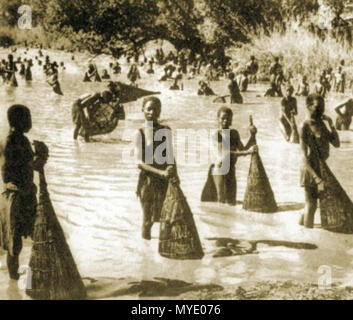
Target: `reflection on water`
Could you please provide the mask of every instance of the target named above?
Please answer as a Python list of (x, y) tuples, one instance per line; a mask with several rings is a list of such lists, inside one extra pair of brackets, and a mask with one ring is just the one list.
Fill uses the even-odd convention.
[[(178, 164), (182, 187), (194, 214), (206, 255), (202, 261), (173, 261), (162, 258), (158, 255), (158, 223), (153, 227), (151, 243), (143, 241), (140, 236), (142, 219), (141, 209), (135, 194), (138, 173), (134, 164), (122, 162), (123, 153), (130, 145), (131, 132), (142, 125), (141, 101), (126, 105), (127, 117), (111, 135), (96, 137), (92, 143), (75, 142), (72, 137), (71, 105), (75, 98), (85, 93), (104, 89), (105, 83), (83, 83), (82, 78), (88, 59), (84, 57), (73, 62), (68, 54), (60, 53), (57, 62), (65, 61), (67, 70), (59, 74), (64, 97), (57, 97), (45, 82), (44, 76), (37, 65), (33, 70), (33, 82), (27, 85), (18, 77), (19, 87), (14, 89), (3, 86), (0, 91), (0, 134), (5, 135), (7, 131), (6, 110), (13, 103), (23, 103), (31, 108), (33, 121), (33, 128), (29, 135), (30, 139), (44, 140), (50, 148), (50, 158), (46, 168), (49, 188), (53, 203), (62, 223), (82, 276), (151, 279), (156, 276), (190, 282), (204, 279), (224, 284), (231, 283), (233, 272), (231, 266), (241, 258), (245, 264), (242, 273), (236, 272), (233, 280), (252, 278), (302, 278), (307, 280), (316, 274), (319, 264), (336, 264), (349, 269), (351, 261), (344, 254), (351, 242), (351, 237), (332, 234), (318, 230), (306, 231), (297, 226), (298, 215), (304, 201), (304, 194), (299, 185), (299, 173), (300, 159), (299, 146), (285, 143), (280, 133), (278, 123), (280, 99), (262, 98), (265, 86), (261, 85), (250, 86), (251, 91), (244, 94), (245, 105), (232, 105), (234, 113), (233, 124), (239, 131), (244, 142), (249, 136), (247, 131), (249, 115), (253, 115), (254, 122), (258, 129), (258, 141), (260, 152), (278, 204), (292, 204), (288, 210), (273, 216), (265, 216), (243, 212), (240, 205), (235, 208), (223, 206), (200, 206), (200, 194), (209, 169), (207, 164), (184, 163)], [(142, 71), (141, 87), (152, 90), (162, 91), (161, 97), (163, 108), (161, 117), (173, 129), (214, 129), (216, 125), (216, 112), (219, 105), (212, 103), (213, 98), (196, 97), (198, 80), (185, 81), (185, 90), (181, 92), (169, 91), (170, 83), (158, 83), (158, 74), (152, 78)], [(205, 238), (226, 237), (251, 240), (262, 239), (282, 240), (317, 243), (319, 250), (300, 250), (297, 260), (285, 259), (285, 255), (270, 254), (220, 259), (209, 259), (213, 243)], [(341, 150), (332, 150), (329, 165), (349, 195), (353, 198), (353, 182), (350, 176), (353, 161), (353, 132), (344, 134)], [(237, 165), (238, 201), (243, 199), (249, 165), (249, 158), (240, 158)], [(223, 80), (211, 85), (217, 94), (226, 94), (226, 85)], [(299, 124), (305, 117), (304, 100), (299, 99)], [(328, 114), (334, 116), (333, 108), (340, 97), (328, 102)], [(98, 57), (97, 64), (108, 69), (109, 59)], [(344, 271), (338, 271), (337, 277), (344, 277)], [(207, 144), (201, 141), (201, 148), (206, 148)], [(126, 80), (122, 77), (113, 80)], [(123, 73), (128, 73), (125, 66)], [(287, 252), (295, 250), (286, 248)]]

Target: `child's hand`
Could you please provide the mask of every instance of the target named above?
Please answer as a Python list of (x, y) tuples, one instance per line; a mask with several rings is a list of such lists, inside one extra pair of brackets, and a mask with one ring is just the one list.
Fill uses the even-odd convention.
[(252, 136), (256, 136), (257, 132), (257, 128), (253, 125), (252, 124), (249, 128), (250, 133)]
[(251, 154), (256, 153), (258, 153), (259, 149), (257, 145), (254, 145), (250, 150)]
[(325, 115), (323, 115), (322, 118), (322, 120), (327, 121), (330, 127), (334, 126), (333, 125), (333, 121), (329, 116)]
[(320, 192), (321, 192), (325, 190), (325, 188), (324, 181), (322, 180), (320, 180), (317, 185), (319, 193)]
[(174, 168), (170, 166), (168, 167), (167, 168), (167, 169), (163, 171), (163, 177), (169, 179), (167, 178), (172, 178), (170, 177), (174, 176)]
[(44, 142), (36, 141), (33, 142), (33, 143), (35, 151), (35, 156), (33, 166), (35, 170), (39, 170), (43, 169), (43, 168), (47, 162), (49, 155), (49, 150), (47, 146), (46, 146)]

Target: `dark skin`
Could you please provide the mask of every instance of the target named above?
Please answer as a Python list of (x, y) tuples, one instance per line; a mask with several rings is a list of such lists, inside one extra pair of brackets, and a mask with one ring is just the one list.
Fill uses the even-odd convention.
[[(251, 144), (253, 144), (255, 137), (257, 133), (257, 130), (255, 126), (251, 125), (249, 129), (251, 136), (246, 146), (244, 146), (242, 151), (230, 151), (230, 153), (235, 155), (238, 156), (244, 156), (252, 154), (253, 152), (257, 152), (258, 148), (255, 145), (252, 150), (248, 151), (250, 147)], [(229, 113), (225, 112), (221, 112), (218, 118), (218, 126), (219, 130), (225, 130), (230, 129), (230, 128), (232, 124), (233, 118)]]
[[(287, 141), (289, 141), (290, 137), (287, 133), (286, 129), (285, 129), (284, 125), (287, 125), (282, 121), (287, 121), (288, 124), (292, 127), (294, 123), (293, 118), (295, 116), (298, 114), (296, 106), (295, 108), (291, 106), (293, 108), (289, 111), (289, 115), (288, 112), (288, 106), (284, 105), (282, 105), (281, 119), (280, 117), (281, 123), (281, 129), (284, 134)], [(294, 91), (292, 87), (290, 87), (286, 89), (286, 94), (287, 102), (291, 97), (292, 99), (293, 95)]]
[[(142, 159), (141, 148), (140, 150), (139, 141), (140, 135), (138, 132), (135, 138), (135, 151), (137, 155), (138, 163), (138, 168), (157, 175), (161, 177), (166, 179), (172, 177), (174, 172), (173, 166), (168, 166), (165, 170), (161, 170), (143, 162)], [(161, 111), (158, 105), (150, 101), (143, 107), (142, 111), (144, 114), (145, 119), (147, 123), (147, 126), (153, 123), (154, 125), (158, 124), (159, 119)]]
[[(220, 133), (223, 137), (224, 131), (222, 130), (229, 130), (232, 124), (232, 116), (229, 112), (225, 112), (221, 111), (218, 117), (218, 125), (219, 133), (217, 133), (217, 144), (218, 148), (217, 157), (215, 161), (215, 167), (213, 170), (213, 178), (217, 191), (217, 201), (220, 203), (224, 203), (228, 202), (233, 203), (227, 194), (227, 185), (229, 188), (229, 180), (234, 173), (233, 168), (229, 168), (228, 172), (224, 171), (228, 169), (226, 167), (222, 168), (223, 164), (226, 164), (230, 159), (226, 157), (234, 156), (232, 157), (246, 156), (258, 151), (258, 147), (256, 145), (256, 138), (257, 129), (251, 124), (249, 129), (250, 129), (251, 136), (247, 144), (244, 146), (241, 141), (239, 137), (235, 140), (231, 141), (231, 151), (227, 148), (226, 152), (223, 152), (223, 141), (221, 144), (218, 139)], [(235, 166), (234, 157), (232, 162), (231, 160), (231, 165)]]
[[(349, 122), (350, 121), (352, 120), (353, 114), (353, 99), (349, 99), (348, 101), (342, 104), (341, 104), (335, 108), (336, 113), (341, 117)], [(345, 130), (349, 130), (349, 128), (344, 128)]]
[[(323, 153), (328, 150), (330, 144), (336, 148), (340, 148), (340, 142), (338, 134), (334, 126), (332, 119), (324, 114), (325, 110), (324, 104), (320, 104), (319, 99), (314, 99), (313, 104), (307, 107), (309, 114), (309, 121), (308, 121), (310, 129), (317, 138), (325, 136), (329, 132), (328, 138), (324, 145), (322, 144)], [(301, 223), (305, 225), (308, 228), (313, 228), (314, 222), (314, 216), (317, 209), (317, 197), (307, 189), (305, 189), (306, 205), (305, 211)], [(324, 190), (325, 187), (324, 182), (311, 165), (309, 155), (310, 147), (306, 144), (305, 139), (301, 139), (301, 148), (304, 164), (307, 170), (314, 179), (319, 192)], [(330, 130), (327, 129), (327, 124)], [(321, 159), (325, 161), (328, 159)]]
[[(19, 132), (17, 133), (23, 134), (27, 133), (31, 130), (32, 126), (32, 122), (30, 113), (25, 119), (22, 119), (21, 123), (17, 124), (17, 126), (15, 127), (10, 127), (10, 130), (14, 132)], [(35, 154), (34, 159), (32, 163), (32, 169), (39, 172), (42, 171), (44, 166), (47, 162), (48, 156), (43, 157)], [(38, 142), (37, 140), (36, 144), (43, 144), (43, 142)]]

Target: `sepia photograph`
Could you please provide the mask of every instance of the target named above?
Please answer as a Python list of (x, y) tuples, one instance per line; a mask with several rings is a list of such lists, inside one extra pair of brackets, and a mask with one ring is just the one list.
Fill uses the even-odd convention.
[[(1, 174), (0, 213), (0, 300), (113, 300), (134, 301), (127, 311), (131, 318), (138, 316), (205, 315), (217, 317), (224, 313), (221, 301), (258, 300), (353, 300), (353, 177), (353, 55), (353, 0), (0, 0), (0, 160)], [(173, 310), (158, 304), (141, 304), (157, 300), (174, 303)], [(191, 306), (186, 301), (199, 301)]]

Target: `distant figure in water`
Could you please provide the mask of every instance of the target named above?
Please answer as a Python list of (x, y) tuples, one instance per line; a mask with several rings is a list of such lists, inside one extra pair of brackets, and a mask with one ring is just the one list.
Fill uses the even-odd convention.
[(105, 69), (104, 68), (102, 75), (102, 79), (110, 79), (111, 78), (110, 75), (109, 75), (107, 70)]
[(88, 69), (85, 73), (83, 81), (86, 82), (93, 82), (91, 81), (97, 82), (101, 82), (101, 79), (98, 72), (97, 67), (93, 64), (89, 64)]
[(128, 73), (127, 78), (129, 79), (132, 86), (136, 86), (137, 88), (137, 80), (140, 79), (141, 79), (140, 73), (136, 64), (134, 64), (136, 63), (132, 64)]
[(149, 67), (148, 68), (147, 73), (149, 74), (153, 74), (155, 73), (153, 68), (154, 62), (154, 58), (152, 57), (148, 62)]
[(309, 85), (307, 81), (307, 76), (304, 75), (302, 78), (302, 81), (299, 83), (296, 94), (298, 96), (302, 96), (307, 97), (309, 94), (310, 89)]
[(250, 58), (250, 60), (246, 66), (246, 70), (249, 75), (249, 83), (256, 83), (257, 81), (257, 75), (259, 68), (258, 62), (256, 60), (255, 56), (252, 55)]
[(271, 87), (274, 82), (275, 86), (276, 94), (280, 97), (284, 96), (283, 95), (281, 90), (281, 86), (283, 83), (285, 79), (284, 78), (284, 74), (282, 65), (279, 62), (279, 58), (275, 56), (273, 64), (270, 67), (270, 71), (269, 71), (271, 78)]
[(238, 84), (239, 88), (241, 92), (246, 92), (248, 88), (249, 80), (247, 71), (245, 70), (239, 75), (238, 75), (236, 80)]
[(19, 86), (18, 85), (15, 73), (18, 71), (18, 70), (16, 66), (16, 62), (14, 62), (12, 53), (8, 55), (8, 60), (6, 64), (5, 70), (7, 75), (6, 76), (6, 82), (10, 84), (11, 86), (15, 87)]
[(25, 74), (25, 64), (23, 63), (20, 64), (20, 69), (19, 73), (21, 76), (23, 78)]
[(200, 82), (199, 80), (199, 86), (197, 94), (201, 96), (211, 96), (215, 95), (215, 94), (212, 89), (208, 86), (206, 82), (201, 80)]
[[(314, 94), (307, 96), (306, 105), (308, 110), (309, 116), (302, 126), (301, 133), (301, 149), (303, 156), (303, 166), (301, 174), (301, 186), (304, 187), (305, 193), (306, 204), (304, 213), (299, 223), (307, 228), (313, 228), (314, 224), (314, 216), (317, 208), (319, 197), (319, 193), (325, 189), (324, 183), (320, 168), (320, 159), (325, 162), (329, 157), (331, 144), (336, 148), (340, 147), (340, 140), (331, 118), (325, 115), (325, 100), (320, 96)], [(329, 126), (324, 123), (325, 120)]]
[(47, 74), (47, 83), (52, 87), (54, 92), (58, 95), (63, 95), (60, 84), (58, 78), (58, 73), (57, 66), (56, 62), (53, 62), (47, 71), (46, 76)]
[(294, 118), (298, 113), (297, 105), (297, 101), (295, 97), (293, 97), (294, 90), (293, 86), (289, 85), (286, 89), (286, 95), (282, 100), (281, 105), (282, 107), (280, 121), (280, 128), (286, 140), (287, 141), (291, 141), (290, 140), (293, 130), (296, 130), (295, 118)]
[(349, 131), (352, 120), (353, 114), (353, 99), (349, 99), (348, 101), (336, 107), (335, 110), (338, 115), (336, 121), (336, 129), (338, 130), (342, 130)]
[(277, 93), (277, 88), (275, 83), (273, 82), (271, 82), (271, 86), (266, 92), (264, 96), (267, 97), (276, 97)]
[(213, 138), (216, 154), (213, 155), (215, 159), (209, 170), (208, 179), (214, 182), (217, 194), (217, 202), (224, 203), (232, 205), (236, 204), (237, 191), (236, 172), (236, 166), (237, 158), (241, 156), (251, 155), (253, 152), (257, 152), (256, 139), (257, 130), (255, 126), (251, 126), (249, 129), (250, 133), (250, 138), (245, 146), (243, 144), (240, 138), (239, 132), (235, 129), (231, 129), (233, 117), (233, 111), (227, 107), (221, 107), (218, 111), (217, 115), (218, 119), (218, 130)]
[(228, 88), (230, 96), (230, 102), (231, 104), (238, 103), (236, 104), (241, 104), (243, 103), (243, 99), (240, 93), (240, 91), (237, 83), (235, 80), (235, 75), (232, 71), (230, 74), (229, 72), (228, 79), (230, 80), (228, 84)]
[(7, 114), (8, 120), (10, 127), (10, 131), (5, 140), (1, 145), (0, 151), (2, 180), (4, 185), (4, 191), (1, 196), (3, 204), (3, 208), (0, 212), (0, 247), (7, 251), (7, 266), (10, 278), (14, 280), (19, 280), (20, 276), (19, 271), (19, 258), (23, 245), (22, 238), (33, 237), (35, 216), (37, 208), (36, 187), (33, 180), (34, 172), (42, 170), (48, 158), (47, 154), (38, 155), (32, 150), (31, 143), (25, 135), (31, 130), (32, 126), (31, 114), (29, 109), (25, 106), (21, 105), (13, 105), (8, 109)]
[(343, 65), (340, 65), (338, 68), (334, 78), (335, 82), (335, 91), (340, 93), (344, 93), (345, 91), (346, 78), (346, 74), (343, 69)]
[(326, 97), (327, 89), (324, 82), (322, 81), (323, 77), (320, 75), (319, 79), (318, 79), (319, 81), (315, 83), (315, 94), (322, 96), (324, 98)]
[(113, 73), (116, 74), (120, 74), (121, 72), (121, 67), (118, 61), (117, 60), (113, 66)]
[(183, 75), (182, 68), (178, 68), (178, 72), (174, 79), (174, 83), (173, 84), (170, 88), (170, 90), (182, 90), (184, 89), (182, 79), (183, 79)]
[(28, 81), (32, 81), (32, 73), (31, 69), (32, 65), (32, 61), (30, 58), (30, 60), (26, 62), (25, 75), (25, 80)]

